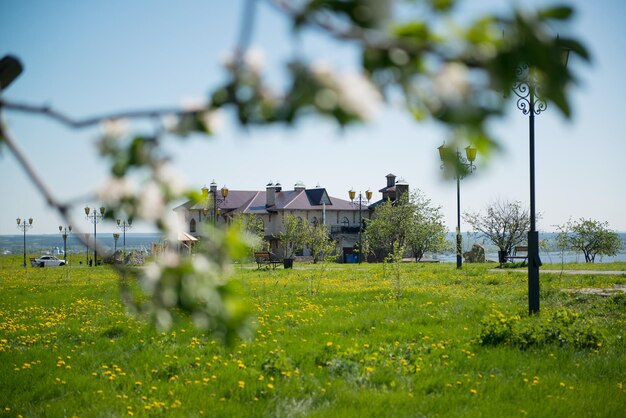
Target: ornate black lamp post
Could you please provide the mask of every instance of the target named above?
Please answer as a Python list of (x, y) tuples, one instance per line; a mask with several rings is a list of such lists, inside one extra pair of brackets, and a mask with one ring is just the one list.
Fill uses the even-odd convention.
[[(359, 219), (359, 246), (358, 259), (359, 265), (362, 261), (362, 232), (363, 228), (362, 217), (362, 204), (364, 200), (360, 191), (358, 195)], [(349, 197), (352, 203), (355, 204), (354, 200), (357, 193), (352, 189), (348, 191)], [(368, 204), (371, 199), (372, 193), (370, 190), (365, 191), (365, 196)]]
[[(116, 261), (117, 243), (120, 236), (120, 234), (118, 233), (113, 233), (114, 245), (113, 262), (115, 263)], [(119, 224), (119, 219), (118, 222)]]
[[(546, 103), (541, 96), (541, 84), (532, 70), (527, 64), (522, 64), (516, 70), (516, 80), (511, 87), (517, 98), (517, 107), (525, 115), (529, 115), (529, 147), (530, 179), (530, 229), (528, 233), (528, 293), (529, 314), (538, 313), (540, 309), (540, 297), (539, 268), (542, 264), (539, 255), (539, 241), (536, 226), (535, 179), (535, 141), (534, 118), (548, 108)], [(569, 54), (569, 49), (563, 49), (562, 54), (563, 65), (567, 65)]]
[(61, 232), (64, 243), (64, 261), (68, 262), (67, 261), (67, 240), (69, 232), (71, 232), (72, 228), (71, 226), (65, 226), (67, 227), (59, 226), (59, 231)]
[[(126, 231), (131, 229), (132, 227), (132, 219), (125, 220), (117, 219), (117, 225), (120, 230), (122, 230), (123, 234), (123, 248), (124, 260), (126, 256), (126, 242), (125, 237)], [(118, 237), (119, 239), (119, 235), (118, 233)]]
[(92, 211), (89, 207), (85, 207), (86, 219), (91, 222), (94, 226), (94, 256), (93, 265), (97, 267), (97, 224), (103, 219), (105, 211), (105, 207), (100, 207), (99, 212), (94, 208)]
[(28, 222), (25, 217), (22, 221), (21, 217), (16, 219), (17, 224), (17, 228), (23, 231), (23, 244), (24, 252), (23, 265), (26, 269), (27, 264), (26, 263), (26, 231), (32, 227), (33, 222), (33, 218), (31, 217), (32, 218), (28, 218)]
[[(465, 177), (458, 169), (454, 171), (457, 183), (457, 216), (456, 239), (456, 263), (457, 269), (462, 269), (462, 247), (461, 224), (460, 193), (460, 180)], [(456, 153), (456, 159), (461, 166), (464, 167), (468, 174), (471, 174), (477, 167), (472, 163), (475, 161), (477, 152), (476, 148), (469, 146), (465, 148), (465, 156), (464, 158), (457, 148)], [(450, 160), (453, 151), (444, 145), (438, 147), (440, 158), (443, 164), (440, 168), (445, 169), (445, 162)]]
[[(213, 211), (212, 216), (214, 225), (217, 225), (218, 218), (219, 212), (219, 205), (226, 201), (229, 193), (229, 189), (224, 185), (220, 191), (220, 196), (218, 196), (217, 189), (217, 184), (214, 179), (210, 185), (210, 192), (212, 196), (213, 204)], [(205, 216), (209, 215), (208, 214), (208, 207), (203, 210)], [(205, 186), (202, 192), (208, 196), (208, 192)]]

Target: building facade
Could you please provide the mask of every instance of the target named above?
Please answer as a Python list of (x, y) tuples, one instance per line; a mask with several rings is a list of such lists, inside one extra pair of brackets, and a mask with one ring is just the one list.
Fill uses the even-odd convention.
[[(206, 185), (202, 190), (204, 201), (197, 203), (189, 201), (174, 209), (187, 227), (186, 232), (196, 238), (200, 238), (202, 231), (201, 224), (207, 222), (220, 226), (228, 224), (236, 215), (254, 215), (263, 222), (265, 240), (268, 242), (270, 251), (282, 257), (279, 235), (283, 228), (283, 221), (287, 215), (291, 215), (315, 225), (320, 224), (327, 225), (331, 237), (337, 244), (343, 259), (353, 253), (359, 238), (360, 222), (364, 223), (364, 219), (371, 217), (373, 208), (378, 204), (387, 199), (395, 200), (399, 187), (402, 192), (406, 183), (396, 182), (394, 175), (390, 174), (387, 177), (387, 186), (380, 190), (383, 198), (378, 202), (374, 203), (363, 200), (359, 206), (358, 198), (352, 201), (330, 196), (324, 187), (307, 188), (300, 182), (295, 184), (292, 190), (285, 190), (280, 183), (269, 182), (263, 190), (230, 190), (225, 187), (218, 189), (214, 180), (207, 189)], [(300, 255), (307, 256), (311, 253), (305, 248)]]

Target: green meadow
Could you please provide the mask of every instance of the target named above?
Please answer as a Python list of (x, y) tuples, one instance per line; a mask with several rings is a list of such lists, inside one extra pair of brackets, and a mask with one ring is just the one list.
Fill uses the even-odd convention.
[[(626, 284), (626, 262), (592, 266), (621, 273), (604, 275), (591, 270), (583, 274), (541, 274), (541, 314), (528, 317), (526, 274), (507, 269), (494, 271), (495, 265), (466, 265), (458, 272), (452, 264), (402, 264), (399, 269), (379, 264), (317, 266), (297, 263), (293, 270), (258, 271), (254, 265), (236, 265), (231, 279), (237, 282), (251, 312), (251, 337), (226, 348), (182, 318), (170, 330), (158, 330), (144, 320), (129, 315), (120, 300), (117, 276), (108, 267), (88, 268), (74, 263), (68, 268), (22, 268), (19, 257), (0, 258), (0, 416), (14, 417), (207, 416), (242, 417), (267, 416), (290, 417), (390, 416), (540, 417), (583, 416), (613, 417), (626, 416), (626, 294), (610, 290)], [(602, 296), (585, 291), (589, 288), (609, 290)], [(565, 265), (571, 269), (591, 266)]]

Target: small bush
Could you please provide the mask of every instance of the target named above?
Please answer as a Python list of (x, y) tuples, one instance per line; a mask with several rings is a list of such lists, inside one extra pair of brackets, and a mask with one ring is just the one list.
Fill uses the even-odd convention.
[(603, 336), (594, 328), (592, 323), (573, 311), (565, 309), (552, 312), (543, 312), (542, 315), (528, 316), (512, 315), (508, 316), (499, 311), (495, 311), (482, 321), (482, 329), (476, 341), (482, 345), (508, 345), (522, 349), (552, 344), (563, 346), (570, 346), (580, 349), (597, 349), (602, 346)]

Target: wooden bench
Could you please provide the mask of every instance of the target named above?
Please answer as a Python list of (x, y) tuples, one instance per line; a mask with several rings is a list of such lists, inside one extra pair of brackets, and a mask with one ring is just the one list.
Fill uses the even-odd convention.
[(265, 268), (269, 269), (270, 268), (275, 269), (279, 265), (284, 262), (269, 251), (264, 251), (262, 252), (255, 252), (254, 257), (257, 264), (257, 269)]
[(515, 247), (514, 248), (513, 253), (514, 254), (505, 256), (505, 261), (509, 261), (522, 260), (523, 265), (527, 262), (528, 256), (528, 246), (517, 246)]

